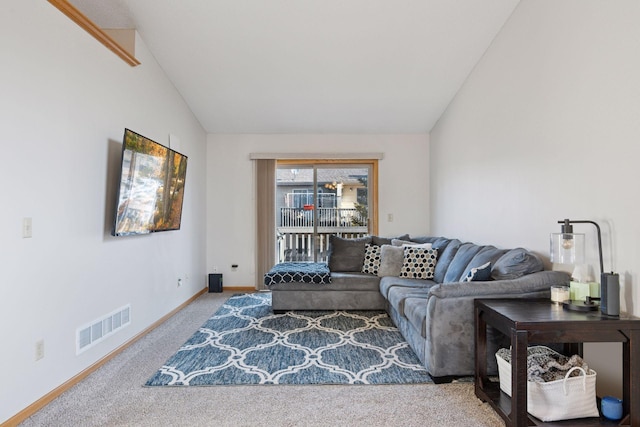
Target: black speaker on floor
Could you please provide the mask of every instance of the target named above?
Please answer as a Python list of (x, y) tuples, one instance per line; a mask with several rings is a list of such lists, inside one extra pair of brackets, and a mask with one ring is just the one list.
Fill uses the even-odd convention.
[(209, 287), (208, 291), (211, 293), (212, 292), (218, 293), (222, 292), (223, 288), (223, 281), (222, 274), (209, 274)]

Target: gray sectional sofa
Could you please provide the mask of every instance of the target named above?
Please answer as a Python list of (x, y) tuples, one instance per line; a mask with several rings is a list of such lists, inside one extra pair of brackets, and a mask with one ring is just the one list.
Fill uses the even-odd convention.
[[(323, 285), (304, 283), (284, 283), (271, 286), (274, 311), (295, 310), (326, 310), (343, 309), (366, 310), (385, 309), (431, 375), (435, 380), (474, 374), (474, 298), (549, 298), (551, 285), (568, 283), (569, 277), (566, 273), (544, 270), (542, 261), (536, 254), (521, 248), (507, 250), (488, 245), (478, 245), (442, 237), (425, 237), (409, 239), (406, 235), (396, 239), (386, 239), (372, 236), (359, 239), (331, 238), (328, 264), (331, 272), (331, 283)], [(495, 353), (499, 347), (509, 345), (504, 336), (488, 331), (488, 353)], [(495, 362), (488, 367), (490, 373), (497, 373)]]

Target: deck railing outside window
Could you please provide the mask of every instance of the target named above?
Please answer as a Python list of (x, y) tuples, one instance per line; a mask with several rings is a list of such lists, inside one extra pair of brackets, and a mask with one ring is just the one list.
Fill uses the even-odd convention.
[[(314, 209), (311, 205), (305, 208), (281, 208), (278, 229), (278, 262), (314, 262), (314, 232)], [(317, 262), (327, 262), (329, 239), (329, 235), (337, 235), (347, 238), (355, 238), (364, 236), (368, 234), (368, 219), (356, 209), (330, 208), (317, 208), (318, 225), (317, 229), (316, 248), (318, 255)]]
[(317, 212), (318, 224), (319, 227), (356, 227), (367, 226), (367, 218), (361, 212), (354, 208), (320, 208), (314, 209), (313, 205), (307, 205), (306, 207), (300, 208), (291, 208), (285, 207), (280, 209), (280, 218), (279, 227), (313, 227), (314, 212)]

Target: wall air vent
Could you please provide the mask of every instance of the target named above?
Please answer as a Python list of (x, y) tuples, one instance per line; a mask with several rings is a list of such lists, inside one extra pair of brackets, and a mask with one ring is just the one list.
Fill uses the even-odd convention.
[(79, 354), (121, 329), (130, 324), (130, 313), (131, 309), (130, 305), (127, 305), (111, 313), (106, 316), (89, 323), (77, 329), (76, 350), (76, 354)]

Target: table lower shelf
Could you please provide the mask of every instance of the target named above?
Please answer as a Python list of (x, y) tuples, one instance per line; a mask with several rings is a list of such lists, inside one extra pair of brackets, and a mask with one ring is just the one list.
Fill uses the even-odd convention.
[[(484, 389), (480, 388), (476, 386), (476, 396), (480, 399), (487, 402), (505, 421), (509, 426), (509, 415), (511, 412), (511, 398), (505, 393), (501, 391), (498, 382), (492, 382), (488, 381)], [(553, 427), (582, 426), (586, 427), (593, 426), (629, 426), (628, 420), (614, 421), (610, 420), (602, 416), (598, 418), (594, 417), (566, 420), (560, 421), (544, 422), (529, 414), (529, 426), (542, 426)]]

